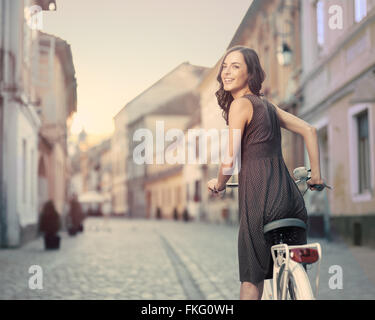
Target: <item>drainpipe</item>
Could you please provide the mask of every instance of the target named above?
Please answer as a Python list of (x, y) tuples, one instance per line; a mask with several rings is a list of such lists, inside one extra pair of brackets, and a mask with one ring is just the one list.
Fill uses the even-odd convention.
[(0, 48), (1, 52), (0, 57), (0, 102), (2, 107), (0, 111), (1, 112), (0, 119), (0, 247), (7, 247), (7, 190), (4, 176), (5, 174), (4, 168), (5, 158), (6, 135), (4, 130), (5, 124), (5, 115), (6, 117), (5, 106), (6, 100), (5, 87), (7, 79), (7, 75), (9, 74), (9, 64), (10, 62), (8, 49), (9, 43), (9, 18), (10, 4), (9, 0), (0, 0), (1, 8), (1, 20), (2, 25), (0, 39)]
[(3, 149), (3, 118), (4, 114), (3, 109), (3, 101), (2, 88), (4, 76), (4, 67), (3, 69), (4, 63), (4, 39), (5, 31), (4, 33), (5, 25), (5, 1), (0, 0), (1, 6), (1, 18), (0, 20), (3, 25), (1, 29), (0, 40), (0, 248), (3, 244), (4, 234), (4, 215), (5, 213), (3, 207), (3, 200), (4, 196), (3, 189), (3, 158), (4, 154)]
[[(4, 242), (4, 240), (3, 242), (5, 228), (4, 227), (4, 217), (5, 213), (3, 208), (4, 208), (3, 204), (5, 196), (3, 190), (3, 154), (4, 156), (3, 149), (3, 118), (4, 114), (3, 109), (3, 98), (1, 92), (0, 93), (0, 246), (1, 248)], [(2, 70), (2, 62), (0, 62), (0, 70)], [(2, 57), (0, 57), (0, 60), (2, 60)], [(0, 81), (0, 86), (1, 84), (1, 79)]]

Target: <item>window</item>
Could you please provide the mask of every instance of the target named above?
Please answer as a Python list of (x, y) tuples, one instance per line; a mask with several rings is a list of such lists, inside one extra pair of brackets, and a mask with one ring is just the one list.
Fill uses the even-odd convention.
[(172, 192), (172, 189), (170, 188), (168, 188), (167, 193), (167, 203), (170, 205), (172, 201), (172, 194), (171, 196)]
[(373, 158), (373, 146), (374, 142), (372, 141), (373, 131), (371, 122), (373, 105), (359, 104), (349, 109), (349, 127), (350, 139), (349, 143), (350, 165), (350, 182), (352, 197), (354, 202), (363, 201), (368, 201), (372, 199), (373, 179), (373, 169), (371, 161)]
[(324, 26), (324, 4), (322, 0), (319, 0), (316, 5), (316, 9), (317, 27), (317, 42), (320, 49), (324, 44), (325, 33)]
[(158, 194), (157, 190), (153, 190), (152, 193), (153, 197), (152, 204), (153, 206), (157, 206), (158, 204)]
[(370, 160), (369, 139), (368, 116), (368, 111), (366, 110), (360, 113), (357, 117), (357, 121), (358, 135), (357, 137), (358, 141), (358, 172), (359, 194), (363, 193), (367, 190), (370, 190)]
[(23, 177), (23, 184), (22, 188), (23, 198), (23, 203), (26, 203), (27, 177), (27, 143), (26, 139), (23, 139), (22, 142), (22, 149), (23, 167), (22, 166), (23, 173), (22, 171)]
[(201, 184), (199, 180), (196, 180), (195, 183), (194, 201), (195, 202), (200, 202), (201, 200), (201, 196), (200, 198), (201, 192)]
[(179, 187), (176, 187), (175, 193), (175, 197), (176, 203), (177, 205), (181, 203), (181, 186), (177, 186)]
[(354, 10), (355, 14), (355, 20), (357, 23), (361, 21), (367, 14), (367, 0), (355, 0), (355, 6)]
[(31, 204), (34, 205), (35, 201), (34, 188), (34, 162), (35, 164), (34, 155), (34, 149), (32, 149), (31, 154), (31, 162), (30, 179), (31, 183), (30, 184), (31, 200)]
[(270, 75), (270, 51), (268, 46), (267, 45), (264, 49), (264, 66), (266, 74), (266, 75)]
[(318, 130), (318, 138), (320, 150), (320, 157), (321, 171), (322, 178), (328, 181), (328, 185), (331, 181), (330, 182), (329, 163), (329, 158), (328, 137), (328, 125), (325, 125)]

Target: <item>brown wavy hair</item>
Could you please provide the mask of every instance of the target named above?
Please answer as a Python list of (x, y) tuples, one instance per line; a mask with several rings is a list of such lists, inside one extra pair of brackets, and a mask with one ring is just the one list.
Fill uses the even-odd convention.
[(265, 73), (261, 66), (257, 53), (252, 49), (248, 47), (244, 46), (235, 46), (227, 50), (222, 60), (219, 72), (217, 77), (217, 81), (219, 82), (220, 86), (219, 90), (215, 93), (219, 105), (222, 110), (223, 117), (228, 125), (228, 119), (229, 109), (232, 102), (234, 100), (230, 92), (224, 90), (221, 75), (223, 67), (223, 63), (228, 54), (235, 51), (240, 51), (242, 54), (246, 63), (248, 72), (248, 85), (250, 89), (255, 95), (259, 96), (263, 96), (264, 94), (260, 92), (263, 83), (266, 77)]

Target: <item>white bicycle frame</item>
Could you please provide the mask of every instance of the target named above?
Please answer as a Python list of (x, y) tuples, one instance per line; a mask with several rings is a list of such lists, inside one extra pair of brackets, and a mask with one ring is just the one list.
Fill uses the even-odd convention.
[(270, 280), (266, 280), (264, 286), (264, 292), (263, 297), (274, 300), (275, 300), (279, 297), (277, 281), (280, 273), (280, 269), (284, 264), (284, 270), (282, 271), (284, 275), (282, 279), (281, 290), (281, 300), (285, 300), (287, 292), (287, 284), (289, 279), (289, 275), (291, 272), (299, 284), (304, 284), (299, 290), (305, 291), (308, 295), (311, 291), (311, 296), (314, 297), (307, 274), (301, 263), (296, 262), (290, 257), (291, 253), (290, 250), (293, 249), (310, 248), (318, 250), (318, 260), (313, 263), (318, 263), (315, 282), (315, 299), (318, 294), (321, 257), (321, 247), (319, 243), (312, 243), (310, 244), (289, 246), (286, 244), (279, 244), (271, 247), (271, 252), (274, 264), (272, 284), (272, 290), (270, 287)]

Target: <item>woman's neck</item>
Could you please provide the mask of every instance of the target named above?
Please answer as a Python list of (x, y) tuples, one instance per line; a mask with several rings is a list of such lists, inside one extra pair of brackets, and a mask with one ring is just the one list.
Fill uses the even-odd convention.
[(231, 92), (232, 97), (235, 99), (242, 97), (245, 95), (250, 94), (250, 95), (254, 95), (252, 91), (248, 88), (245, 88), (235, 92)]

